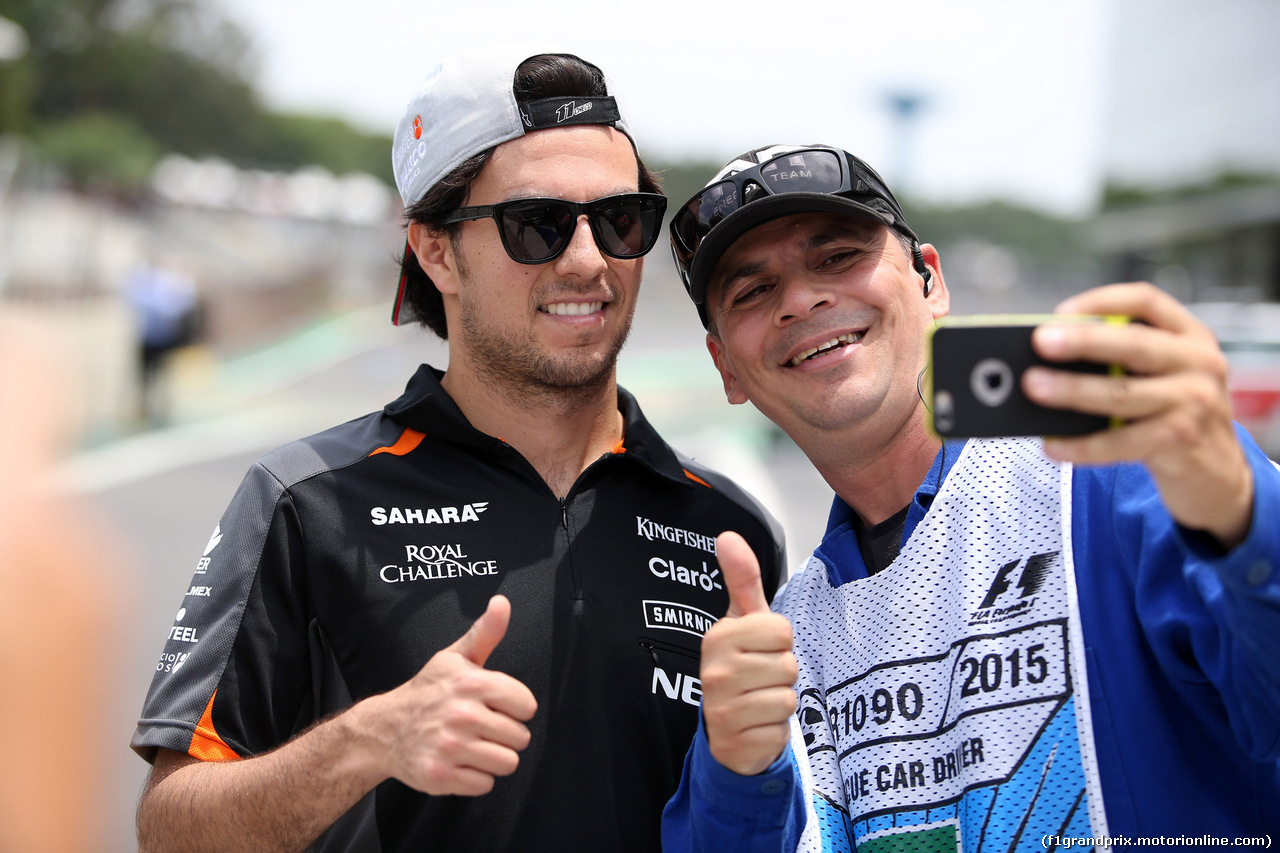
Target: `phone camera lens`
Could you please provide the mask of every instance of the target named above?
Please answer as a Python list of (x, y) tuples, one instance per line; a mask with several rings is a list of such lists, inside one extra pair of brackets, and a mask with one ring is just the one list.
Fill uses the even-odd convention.
[(970, 376), (970, 387), (975, 398), (986, 406), (995, 407), (1002, 405), (1012, 393), (1014, 385), (1014, 379), (1012, 371), (1007, 363), (998, 358), (989, 358), (979, 361), (974, 367)]

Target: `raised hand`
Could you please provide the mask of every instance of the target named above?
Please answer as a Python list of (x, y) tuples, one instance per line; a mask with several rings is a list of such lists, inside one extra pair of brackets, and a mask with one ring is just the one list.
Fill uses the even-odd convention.
[(701, 662), (702, 708), (711, 751), (719, 763), (743, 776), (761, 773), (781, 755), (789, 738), (789, 717), (795, 712), (797, 665), (792, 653), (793, 635), (788, 619), (770, 611), (764, 594), (758, 561), (748, 544), (736, 533), (726, 532), (717, 537), (717, 554), (731, 602), (727, 614), (706, 632), (702, 645)]
[(519, 752), (529, 744), (530, 732), (524, 724), (536, 713), (537, 703), (526, 685), (506, 674), (483, 669), (489, 656), (506, 634), (512, 606), (504, 596), (494, 596), (483, 614), (459, 640), (434, 655), (410, 681), (381, 697), (378, 711), (384, 718), (391, 736), (383, 741), (391, 776), (420, 791), (432, 794), (480, 795), (491, 791), (496, 777), (512, 774), (518, 766)]
[(1057, 306), (1058, 313), (1121, 314), (1143, 322), (1126, 326), (1095, 324), (1047, 325), (1036, 330), (1032, 344), (1046, 360), (1066, 361), (1080, 359), (1122, 365), (1127, 375), (1118, 377), (1076, 374), (1042, 368), (1028, 369), (1023, 380), (1024, 391), (1035, 403), (1122, 418), (1125, 426), (1078, 438), (1046, 439), (1046, 451), (1056, 459), (1087, 464), (1140, 461), (1149, 469), (1172, 516), (1183, 526), (1208, 532), (1227, 548), (1239, 543), (1248, 534), (1253, 500), (1253, 476), (1232, 426), (1227, 384), (1227, 363), (1212, 333), (1177, 300), (1148, 283), (1111, 285), (1087, 291)]

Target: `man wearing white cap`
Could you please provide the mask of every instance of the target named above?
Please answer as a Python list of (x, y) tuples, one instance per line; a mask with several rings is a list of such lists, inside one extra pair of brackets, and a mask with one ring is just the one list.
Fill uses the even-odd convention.
[(728, 480), (673, 452), (645, 420), (633, 398), (615, 385), (615, 360), (630, 327), (645, 255), (657, 238), (666, 201), (642, 163), (599, 68), (554, 49), (502, 46), (446, 59), (411, 100), (396, 132), (392, 161), (410, 225), (393, 321), (417, 320), (450, 341), (447, 372), (422, 365), (402, 396), (383, 410), (271, 452), (252, 468), (207, 545), (163, 654), (132, 745), (155, 766), (138, 811), (143, 850), (655, 850), (663, 804), (677, 786), (682, 758), (697, 724), (699, 642), (729, 600), (714, 560), (714, 534), (735, 529), (752, 545), (772, 593), (783, 561), (780, 534), (770, 515)]

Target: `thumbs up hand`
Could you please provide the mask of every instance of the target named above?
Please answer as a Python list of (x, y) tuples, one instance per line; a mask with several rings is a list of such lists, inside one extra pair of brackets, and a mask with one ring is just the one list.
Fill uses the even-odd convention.
[(785, 617), (771, 612), (764, 594), (758, 561), (748, 544), (737, 533), (725, 532), (717, 538), (717, 554), (730, 598), (729, 612), (706, 632), (702, 644), (700, 677), (703, 694), (702, 708), (712, 755), (724, 766), (743, 776), (761, 773), (781, 755), (789, 738), (789, 717), (795, 712), (797, 701), (794, 689), (798, 668), (792, 652), (793, 638), (791, 625)]
[(512, 606), (504, 596), (494, 596), (483, 614), (459, 640), (435, 654), (415, 676), (400, 687), (362, 703), (376, 703), (372, 718), (375, 723), (363, 733), (376, 739), (378, 745), (374, 752), (388, 775), (428, 794), (480, 795), (491, 791), (496, 777), (512, 774), (518, 766), (519, 752), (529, 745), (530, 734), (525, 724), (536, 712), (537, 702), (526, 685), (504, 673), (483, 669), (489, 656), (506, 634)]

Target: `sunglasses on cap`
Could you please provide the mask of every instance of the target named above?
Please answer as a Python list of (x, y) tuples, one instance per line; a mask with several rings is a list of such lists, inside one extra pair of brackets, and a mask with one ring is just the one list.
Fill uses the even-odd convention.
[(443, 224), (490, 218), (496, 220), (503, 247), (512, 260), (525, 264), (538, 264), (548, 262), (560, 256), (572, 239), (579, 217), (585, 215), (598, 248), (606, 255), (619, 259), (639, 258), (652, 249), (659, 235), (667, 199), (661, 194), (636, 192), (609, 196), (586, 202), (576, 202), (551, 198), (518, 199), (491, 205), (458, 208), (444, 220)]
[(822, 146), (783, 153), (706, 186), (676, 212), (670, 225), (674, 255), (682, 274), (686, 275), (701, 242), (719, 223), (744, 206), (763, 197), (787, 193), (810, 193), (875, 197), (890, 203), (901, 220), (896, 201), (882, 180), (869, 168), (863, 168), (843, 151)]

